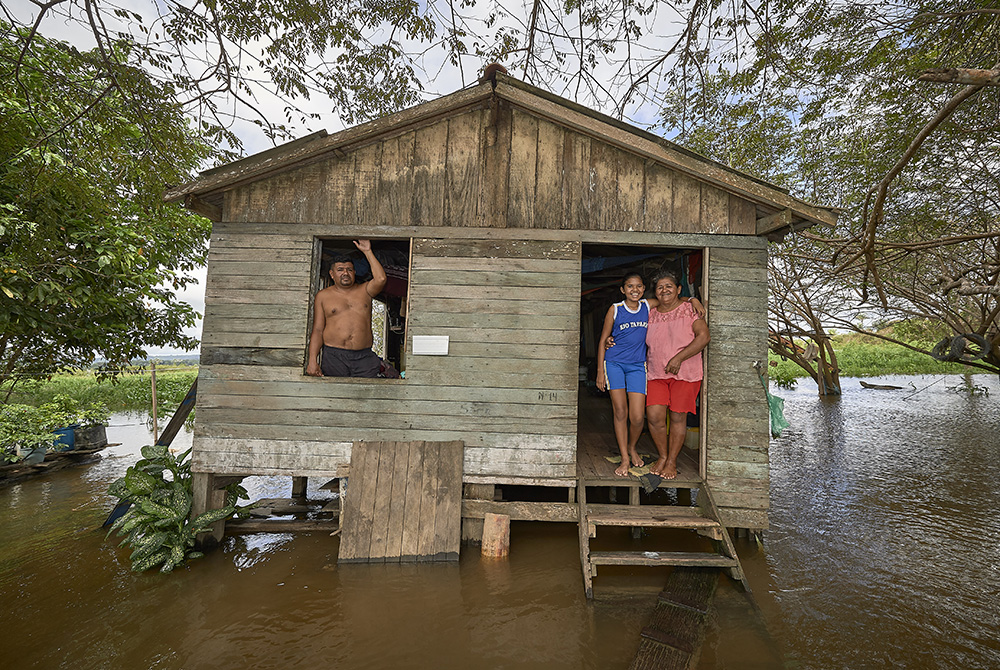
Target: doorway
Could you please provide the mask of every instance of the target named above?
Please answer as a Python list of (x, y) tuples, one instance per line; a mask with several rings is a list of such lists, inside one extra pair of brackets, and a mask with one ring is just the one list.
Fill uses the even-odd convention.
[[(699, 298), (703, 303), (705, 275), (703, 265), (705, 255), (703, 249), (600, 244), (585, 244), (582, 249), (581, 280), (578, 428), (578, 458), (595, 462), (599, 470), (603, 467), (601, 460), (619, 455), (615, 439), (610, 396), (596, 388), (597, 355), (604, 319), (611, 305), (624, 299), (620, 289), (622, 278), (629, 273), (637, 272), (642, 276), (646, 287), (645, 299), (653, 297), (652, 277), (662, 269), (673, 269), (681, 275), (682, 296)], [(701, 406), (699, 397), (698, 412), (688, 415), (688, 436), (679, 465), (686, 464), (680, 472), (699, 477), (703, 475), (698, 450), (700, 440)], [(646, 426), (637, 446), (641, 454), (656, 455), (656, 450)]]

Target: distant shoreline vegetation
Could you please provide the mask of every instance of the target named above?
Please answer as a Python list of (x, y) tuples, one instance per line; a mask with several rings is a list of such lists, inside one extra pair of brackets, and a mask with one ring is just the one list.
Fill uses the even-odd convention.
[[(911, 375), (979, 373), (983, 371), (955, 363), (945, 363), (936, 360), (929, 355), (916, 352), (872, 337), (854, 334), (839, 334), (832, 337), (841, 377), (874, 377), (888, 375)], [(790, 360), (784, 360), (769, 351), (769, 361), (778, 364), (769, 366), (769, 379), (779, 386), (793, 386), (798, 379), (808, 378), (808, 373)]]
[[(37, 406), (51, 401), (58, 395), (68, 396), (84, 404), (100, 402), (106, 405), (111, 412), (150, 412), (152, 405), (151, 372), (147, 362), (137, 363), (134, 369), (124, 372), (113, 381), (107, 380), (99, 381), (93, 370), (80, 371), (55, 375), (48, 379), (26, 380), (19, 382), (6, 402), (33, 405)], [(169, 416), (179, 405), (198, 376), (197, 360), (189, 362), (177, 359), (156, 358), (157, 414), (161, 417)]]

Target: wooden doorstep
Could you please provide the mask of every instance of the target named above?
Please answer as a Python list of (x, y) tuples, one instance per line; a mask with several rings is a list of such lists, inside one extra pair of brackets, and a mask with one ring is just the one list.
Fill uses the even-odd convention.
[(719, 522), (702, 516), (697, 508), (685, 506), (588, 504), (587, 509), (587, 520), (591, 525), (612, 526), (635, 526), (681, 528), (694, 529), (719, 527)]
[(673, 566), (733, 567), (738, 564), (736, 560), (716, 554), (701, 552), (590, 552), (590, 561), (591, 565), (629, 565), (652, 566), (668, 565)]
[[(585, 486), (598, 487), (618, 487), (641, 488), (642, 484), (635, 476), (624, 478), (612, 475), (606, 476), (587, 476), (580, 472), (579, 477), (585, 480)], [(673, 488), (684, 489), (694, 489), (699, 488), (705, 484), (700, 478), (692, 477), (684, 477), (682, 472), (682, 475), (672, 480), (663, 480), (659, 483), (658, 488), (665, 489)]]

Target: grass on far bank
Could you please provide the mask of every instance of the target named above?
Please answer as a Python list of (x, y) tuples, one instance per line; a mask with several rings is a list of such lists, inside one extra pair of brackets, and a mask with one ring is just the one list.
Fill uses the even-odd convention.
[[(50, 401), (57, 395), (68, 395), (83, 404), (102, 403), (112, 412), (149, 412), (153, 406), (150, 370), (143, 370), (137, 373), (123, 374), (114, 381), (98, 381), (93, 372), (87, 371), (56, 375), (48, 380), (28, 380), (18, 383), (7, 402), (37, 406)], [(198, 374), (198, 366), (180, 366), (156, 371), (157, 413), (160, 417), (168, 416), (174, 412), (187, 393)]]
[[(961, 364), (940, 362), (928, 355), (919, 353), (898, 345), (867, 336), (855, 334), (839, 334), (832, 337), (841, 377), (868, 377), (888, 375), (955, 374), (982, 372)], [(808, 376), (807, 372), (790, 360), (783, 360), (773, 353), (769, 353), (769, 360), (777, 362), (777, 366), (770, 366), (770, 380), (780, 384), (790, 382), (794, 379)]]

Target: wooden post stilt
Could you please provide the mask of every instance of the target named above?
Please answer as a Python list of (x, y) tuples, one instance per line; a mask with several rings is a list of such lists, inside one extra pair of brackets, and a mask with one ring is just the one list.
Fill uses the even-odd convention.
[[(225, 490), (215, 488), (215, 475), (208, 473), (192, 473), (192, 492), (193, 496), (191, 514), (192, 518), (212, 509), (219, 509), (225, 505)], [(224, 535), (225, 521), (223, 520), (212, 525), (210, 532), (199, 536), (197, 540), (199, 547), (205, 549), (210, 548), (218, 544)]]
[[(477, 518), (462, 518), (462, 542), (478, 544), (483, 541), (484, 520)], [(491, 484), (478, 484), (468, 483), (464, 485), (463, 495), (464, 499), (485, 500), (493, 501), (495, 493), (495, 485)]]
[(306, 497), (308, 477), (292, 477), (292, 485), (291, 498), (304, 498)]
[(154, 443), (158, 442), (157, 399), (156, 366), (155, 361), (151, 361), (151, 412), (153, 436)]
[(481, 552), (483, 557), (492, 558), (506, 558), (509, 553), (509, 545), (510, 519), (508, 515), (485, 513)]

